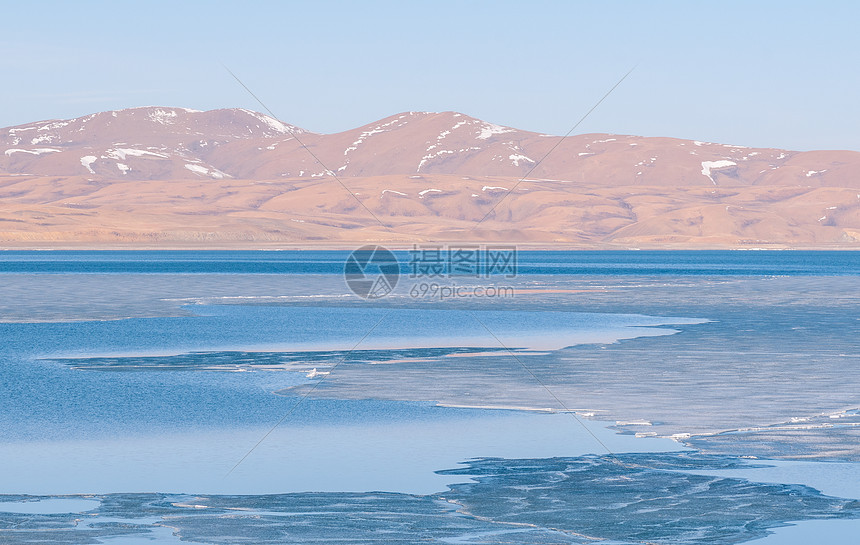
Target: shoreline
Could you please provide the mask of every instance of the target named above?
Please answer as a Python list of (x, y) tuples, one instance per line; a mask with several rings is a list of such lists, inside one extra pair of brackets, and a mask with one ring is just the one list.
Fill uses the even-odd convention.
[(275, 242), (269, 243), (247, 242), (204, 244), (172, 242), (159, 244), (145, 243), (81, 242), (64, 242), (26, 243), (0, 242), (0, 253), (8, 251), (285, 251), (351, 251), (365, 245), (380, 245), (392, 250), (408, 250), (418, 245), (513, 245), (523, 251), (585, 251), (602, 252), (625, 251), (792, 251), (860, 251), (860, 243), (850, 244), (802, 244), (794, 245), (779, 243), (769, 244), (759, 243), (746, 245), (736, 244), (645, 244), (634, 246), (619, 244), (587, 244), (528, 242), (488, 240), (423, 240), (410, 242), (382, 240), (333, 241), (311, 243), (303, 242)]

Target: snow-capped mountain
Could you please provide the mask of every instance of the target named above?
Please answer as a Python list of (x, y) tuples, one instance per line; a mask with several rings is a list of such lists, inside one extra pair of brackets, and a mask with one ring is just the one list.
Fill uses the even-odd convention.
[[(860, 153), (849, 151), (796, 152), (675, 139), (590, 133), (562, 138), (497, 125), (454, 112), (404, 112), (336, 135), (312, 133), (257, 112), (240, 109), (204, 111), (162, 107), (144, 107), (94, 114), (70, 120), (51, 120), (0, 129), (0, 239), (7, 240), (152, 240), (263, 240), (282, 241), (364, 239), (486, 238), (594, 244), (854, 244), (860, 237)], [(491, 216), (474, 228), (489, 211)]]

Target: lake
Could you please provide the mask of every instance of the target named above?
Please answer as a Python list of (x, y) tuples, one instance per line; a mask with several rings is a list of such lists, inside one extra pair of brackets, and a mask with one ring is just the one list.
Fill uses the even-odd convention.
[[(513, 257), (497, 270), (458, 268), (449, 260), (416, 268), (416, 251), (393, 251), (400, 272), (394, 287), (379, 297), (359, 297), (344, 271), (349, 251), (10, 251), (0, 253), (0, 380), (6, 393), (0, 413), (0, 503), (9, 543), (23, 543), (50, 527), (57, 542), (121, 542), (152, 537), (210, 543), (319, 541), (355, 536), (360, 542), (419, 537), (444, 542), (572, 542), (606, 539), (618, 542), (732, 543), (763, 539), (776, 527), (784, 542), (804, 534), (807, 520), (838, 539), (858, 531), (860, 488), (836, 484), (860, 481), (857, 351), (860, 254), (850, 252), (749, 251), (677, 252), (561, 252), (500, 249)], [(386, 269), (367, 268), (368, 279)]]

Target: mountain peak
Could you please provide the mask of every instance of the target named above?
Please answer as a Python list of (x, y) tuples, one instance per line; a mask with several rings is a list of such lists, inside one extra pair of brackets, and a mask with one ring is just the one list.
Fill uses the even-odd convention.
[[(524, 176), (575, 181), (603, 180), (607, 183), (706, 185), (758, 184), (768, 180), (809, 184), (830, 184), (841, 172), (853, 173), (855, 159), (839, 162), (816, 159), (812, 165), (795, 168), (791, 160), (797, 153), (664, 138), (647, 138), (619, 135), (577, 135), (564, 139), (499, 125), (456, 112), (402, 112), (351, 130), (329, 135), (311, 133), (259, 112), (239, 107), (206, 111), (159, 106), (147, 106), (98, 113), (67, 120), (49, 120), (0, 130), (0, 145), (5, 152), (0, 157), (0, 172), (57, 176), (94, 175), (108, 179), (182, 179), (190, 177), (267, 179), (327, 177), (329, 168), (339, 176), (425, 175)], [(296, 134), (315, 151), (311, 156), (295, 138)], [(552, 148), (554, 152), (539, 164), (540, 159)]]

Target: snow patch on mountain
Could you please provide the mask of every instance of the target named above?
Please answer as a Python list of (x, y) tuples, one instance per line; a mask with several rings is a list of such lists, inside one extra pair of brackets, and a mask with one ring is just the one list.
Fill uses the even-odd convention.
[(46, 143), (50, 144), (58, 137), (53, 134), (44, 134), (33, 138), (30, 141), (31, 145)]
[(118, 160), (124, 160), (128, 157), (139, 157), (150, 156), (163, 159), (167, 159), (168, 155), (145, 150), (141, 150), (130, 148), (116, 148), (114, 149), (108, 149), (106, 152), (107, 157)]
[(533, 159), (521, 154), (512, 154), (508, 157), (512, 162), (514, 166), (519, 166), (519, 161), (526, 161), (532, 163), (536, 163)]
[(515, 129), (494, 124), (485, 122), (481, 122), (480, 132), (477, 136), (478, 139), (485, 140), (495, 135), (508, 133), (515, 132)]
[(38, 128), (37, 131), (41, 131), (56, 130), (64, 127), (70, 124), (72, 121), (55, 121), (50, 123), (49, 123)]
[(40, 155), (48, 153), (57, 153), (61, 151), (61, 150), (50, 148), (39, 148), (30, 150), (17, 148), (11, 148), (4, 151), (5, 156), (10, 156), (14, 153), (22, 153), (34, 155)]
[(415, 172), (420, 172), (421, 168), (430, 161), (446, 154), (461, 153), (471, 151), (480, 150), (480, 147), (469, 147), (456, 150), (438, 149), (443, 141), (451, 134), (458, 129), (470, 123), (474, 123), (475, 121), (464, 120), (456, 123), (449, 129), (441, 131), (436, 138), (436, 142), (430, 145), (426, 150), (427, 154), (422, 157)]
[(702, 169), (701, 173), (706, 176), (716, 185), (716, 181), (712, 178), (711, 171), (714, 170), (738, 165), (734, 162), (729, 160), (719, 160), (717, 161), (705, 161), (701, 162)]
[(217, 169), (213, 168), (209, 168), (196, 164), (185, 164), (184, 167), (188, 170), (196, 174), (203, 176), (207, 176), (216, 179), (220, 179), (231, 176)]
[(85, 156), (80, 158), (81, 165), (85, 167), (91, 174), (95, 174), (95, 173), (91, 166), (98, 158), (94, 156)]
[[(344, 150), (343, 154), (346, 158), (353, 151), (357, 150), (359, 146), (363, 144), (370, 137), (374, 135), (390, 131), (392, 126), (396, 125), (397, 126), (392, 128), (398, 128), (408, 123), (408, 121), (402, 120), (410, 114), (402, 114), (392, 121), (379, 125), (371, 129), (362, 132), (356, 140), (348, 147)], [(337, 169), (338, 173), (345, 170), (349, 164), (349, 159), (347, 158), (342, 166)]]
[(159, 124), (166, 125), (173, 124), (178, 116), (178, 114), (173, 110), (155, 109), (148, 114), (148, 118), (152, 121)]
[(250, 110), (240, 108), (238, 110), (250, 116), (263, 123), (267, 127), (278, 134), (299, 134), (305, 131), (292, 125), (288, 125), (270, 116)]
[(371, 136), (389, 131), (391, 126), (398, 123), (397, 127), (400, 127), (407, 123), (401, 120), (406, 117), (406, 113), (393, 120), (387, 123), (379, 125), (371, 129), (362, 132), (359, 136), (357, 140), (352, 143), (352, 145), (344, 150), (344, 156), (347, 156), (350, 152), (355, 150)]

